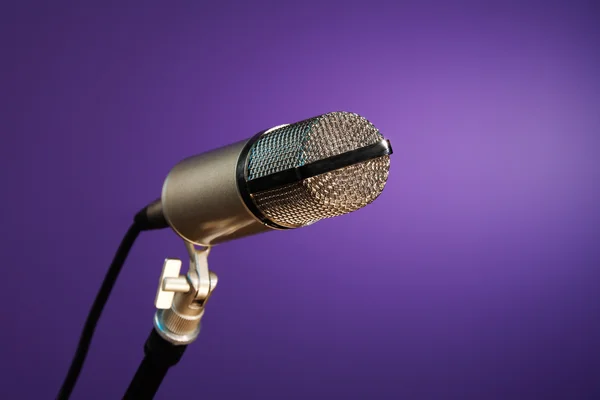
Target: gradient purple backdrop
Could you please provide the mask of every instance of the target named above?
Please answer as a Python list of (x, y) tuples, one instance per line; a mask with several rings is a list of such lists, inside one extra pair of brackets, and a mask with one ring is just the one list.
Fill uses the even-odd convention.
[[(179, 159), (245, 138), (262, 129), (335, 110), (354, 111), (370, 119), (393, 144), (395, 152), (387, 188), (374, 204), (358, 212), (291, 232), (266, 234), (215, 247), (209, 260), (221, 281), (206, 313), (201, 336), (166, 379), (157, 398), (232, 399), (591, 399), (600, 397), (600, 212), (600, 28), (599, 8), (590, 1), (453, 2), (440, 0), (420, 2), (235, 2), (43, 3), (19, 2), (3, 5), (0, 14), (2, 231), (1, 253), (3, 264), (0, 394), (1, 399), (53, 399), (67, 370), (85, 318), (108, 265), (134, 211), (159, 195), (164, 175)], [(184, 247), (171, 231), (145, 233), (135, 247), (103, 315), (73, 399), (117, 399), (123, 394), (141, 359), (143, 343), (152, 325), (153, 298), (164, 257), (185, 257)]]

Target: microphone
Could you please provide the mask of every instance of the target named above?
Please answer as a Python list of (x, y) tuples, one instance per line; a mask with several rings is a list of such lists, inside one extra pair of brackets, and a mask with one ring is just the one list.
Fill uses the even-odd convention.
[(145, 356), (123, 399), (148, 399), (153, 398), (169, 368), (178, 363), (188, 345), (197, 338), (206, 303), (217, 283), (217, 275), (208, 269), (207, 256), (214, 245), (262, 232), (300, 228), (322, 220), (355, 211), (373, 202), (383, 191), (389, 174), (391, 145), (369, 121), (357, 114), (346, 112), (332, 112), (291, 124), (277, 126), (259, 133), (249, 139), (185, 159), (173, 167), (163, 185), (161, 197), (137, 213), (114, 257), (86, 321), (75, 355), (57, 398), (61, 400), (68, 399), (76, 383), (88, 351), (96, 325), (126, 258), (138, 235), (143, 231), (170, 227), (185, 241), (190, 263), (188, 275), (180, 276), (181, 260), (168, 258), (164, 262), (155, 303), (154, 327), (144, 347)]
[(323, 219), (345, 214), (360, 209), (375, 200), (384, 189), (388, 176), (392, 151), (391, 145), (369, 121), (355, 113), (343, 112), (332, 112), (291, 124), (282, 125), (260, 132), (251, 138), (205, 153), (184, 159), (170, 171), (163, 185), (161, 198), (146, 208), (144, 217), (154, 224), (153, 228), (170, 227), (188, 243), (208, 247), (231, 240), (268, 231), (293, 229), (309, 225)]

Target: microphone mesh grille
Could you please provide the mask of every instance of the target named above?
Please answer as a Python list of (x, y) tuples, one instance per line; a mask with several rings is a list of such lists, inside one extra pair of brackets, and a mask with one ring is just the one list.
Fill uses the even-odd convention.
[[(319, 220), (344, 214), (360, 209), (375, 200), (381, 193), (387, 180), (390, 165), (389, 156), (384, 156), (348, 166), (291, 184), (253, 194), (253, 200), (260, 211), (272, 221), (284, 226), (297, 227), (308, 225)], [(365, 147), (380, 141), (384, 138), (371, 123), (359, 115), (345, 112), (333, 112), (276, 129), (263, 135), (250, 149), (247, 167), (247, 179), (251, 180), (287, 169), (294, 168), (339, 154)]]
[(275, 173), (283, 170), (297, 167), (326, 158), (373, 144), (384, 138), (375, 127), (366, 119), (356, 114), (345, 112), (333, 112), (278, 128), (263, 135), (250, 149), (249, 155), (247, 180), (250, 180)]

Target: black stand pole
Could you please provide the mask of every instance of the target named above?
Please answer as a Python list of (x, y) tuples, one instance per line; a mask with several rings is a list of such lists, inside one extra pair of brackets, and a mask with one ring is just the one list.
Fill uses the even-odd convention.
[(167, 373), (168, 369), (178, 363), (187, 347), (186, 345), (175, 345), (165, 340), (153, 329), (145, 344), (144, 349), (145, 356), (123, 398), (125, 400), (149, 400), (153, 399), (158, 390), (160, 385)]

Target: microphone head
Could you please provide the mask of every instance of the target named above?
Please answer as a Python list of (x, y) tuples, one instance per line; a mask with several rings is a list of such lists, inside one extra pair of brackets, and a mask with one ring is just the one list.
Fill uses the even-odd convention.
[(248, 192), (254, 214), (266, 224), (276, 228), (295, 228), (305, 226), (326, 218), (342, 215), (359, 209), (373, 202), (384, 189), (389, 174), (391, 147), (372, 123), (357, 114), (346, 112), (332, 112), (295, 123), (274, 128), (262, 134), (254, 141), (250, 141), (245, 160), (242, 156), (240, 161), (243, 166), (243, 173), (238, 173), (238, 183), (241, 193)]

